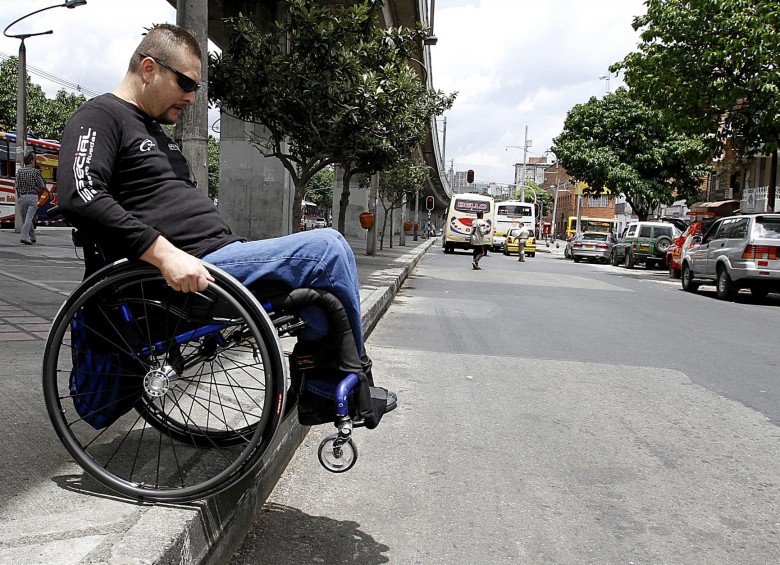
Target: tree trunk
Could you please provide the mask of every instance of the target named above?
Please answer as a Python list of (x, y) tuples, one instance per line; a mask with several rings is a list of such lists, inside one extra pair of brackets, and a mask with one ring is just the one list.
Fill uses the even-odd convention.
[(302, 186), (295, 184), (294, 194), (292, 216), (292, 234), (301, 231), (302, 211), (302, 204), (304, 191)]
[(775, 202), (778, 170), (778, 149), (772, 153), (769, 179), (767, 193), (767, 212), (775, 212), (774, 206)]
[(350, 184), (353, 174), (351, 169), (345, 167), (343, 177), (343, 182), (341, 196), (339, 202), (339, 217), (337, 229), (343, 236), (345, 233), (345, 218), (350, 196)]

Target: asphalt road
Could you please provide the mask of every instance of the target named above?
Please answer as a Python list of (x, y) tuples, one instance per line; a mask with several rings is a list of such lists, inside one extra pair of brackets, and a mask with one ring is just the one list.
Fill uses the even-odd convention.
[(398, 391), (399, 407), (374, 431), (356, 430), (360, 458), (352, 471), (333, 476), (317, 464), (317, 444), (332, 430), (324, 426), (311, 430), (231, 564), (376, 563), (418, 564), (547, 563), (780, 563), (780, 429), (780, 388), (776, 367), (780, 295), (757, 304), (747, 293), (734, 302), (720, 302), (706, 286), (698, 295), (687, 294), (661, 272), (571, 262), (554, 255), (539, 254), (522, 265), (497, 253), (482, 260), (483, 271), (472, 271), (468, 254), (443, 255), (435, 246), (421, 262), (369, 340), (377, 382)]

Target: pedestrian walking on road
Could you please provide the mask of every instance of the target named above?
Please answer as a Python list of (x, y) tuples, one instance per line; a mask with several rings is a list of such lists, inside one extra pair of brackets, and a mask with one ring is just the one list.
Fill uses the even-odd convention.
[(477, 218), (472, 223), (472, 229), (470, 237), (470, 242), (473, 248), (473, 255), (472, 270), (482, 270), (478, 263), (485, 254), (484, 235), (484, 230), (487, 225), (483, 218), (483, 211), (477, 212)]
[(529, 231), (524, 224), (520, 224), (520, 230), (518, 236), (518, 247), (519, 257), (518, 262), (525, 262), (525, 247), (527, 240), (529, 236)]
[(24, 159), (24, 165), (16, 171), (15, 190), (23, 224), (21, 230), (20, 243), (27, 245), (31, 245), (36, 242), (36, 236), (34, 222), (38, 204), (39, 193), (45, 189), (46, 183), (39, 169), (33, 166), (35, 159), (34, 153), (28, 153)]

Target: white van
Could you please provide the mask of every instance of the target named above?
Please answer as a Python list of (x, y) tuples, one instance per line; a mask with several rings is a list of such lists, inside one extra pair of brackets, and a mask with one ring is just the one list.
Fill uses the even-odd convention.
[(477, 212), (482, 211), (484, 220), (489, 228), (485, 236), (485, 246), (491, 246), (495, 226), (494, 217), (495, 203), (492, 197), (479, 194), (455, 194), (450, 202), (446, 220), (443, 227), (442, 238), (442, 245), (445, 253), (453, 253), (456, 248), (463, 249), (471, 249), (470, 238), (472, 222), (476, 219)]

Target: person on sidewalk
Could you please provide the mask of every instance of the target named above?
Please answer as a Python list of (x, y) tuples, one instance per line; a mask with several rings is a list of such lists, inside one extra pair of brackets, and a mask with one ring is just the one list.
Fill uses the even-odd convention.
[[(188, 164), (177, 145), (167, 134), (162, 124), (174, 124), (184, 109), (194, 103), (201, 81), (202, 52), (195, 38), (182, 27), (161, 23), (147, 33), (133, 53), (125, 76), (115, 91), (90, 99), (75, 112), (63, 131), (60, 156), (59, 204), (65, 218), (92, 240), (98, 241), (111, 258), (141, 259), (159, 268), (166, 282), (175, 290), (185, 292), (205, 291), (212, 279), (203, 261), (221, 268), (249, 287), (261, 280), (281, 281), (291, 288), (325, 289), (338, 297), (346, 312), (364, 375), (371, 382), (371, 363), (364, 350), (357, 265), (350, 246), (339, 232), (327, 228), (259, 241), (249, 241), (233, 232), (208, 197), (194, 186)], [(313, 308), (299, 314), (306, 319), (308, 340), (321, 339), (327, 332), (327, 320)], [(395, 394), (387, 392), (387, 411), (395, 407)]]
[(525, 224), (521, 223), (520, 228), (518, 235), (518, 249), (519, 257), (518, 262), (525, 262), (525, 246), (530, 233), (528, 229)]
[(484, 215), (482, 211), (477, 211), (477, 218), (472, 223), (472, 229), (470, 237), (470, 242), (473, 248), (473, 255), (472, 270), (482, 270), (478, 263), (485, 254), (484, 232), (487, 225), (483, 218)]
[(32, 245), (37, 241), (34, 224), (38, 203), (39, 193), (45, 189), (46, 183), (39, 169), (34, 166), (35, 156), (32, 152), (24, 156), (24, 165), (16, 171), (15, 187), (18, 205), (20, 209), (20, 213), (23, 224), (21, 229), (20, 242), (26, 245)]

